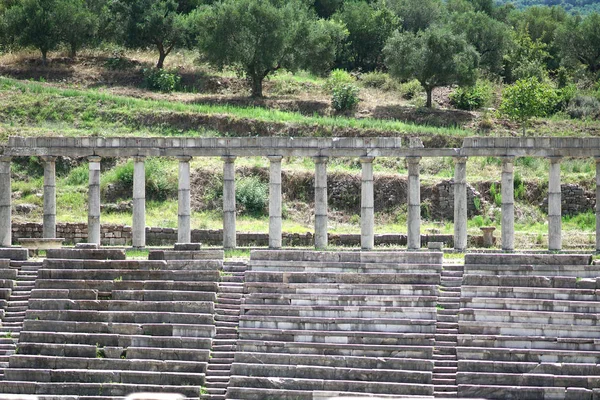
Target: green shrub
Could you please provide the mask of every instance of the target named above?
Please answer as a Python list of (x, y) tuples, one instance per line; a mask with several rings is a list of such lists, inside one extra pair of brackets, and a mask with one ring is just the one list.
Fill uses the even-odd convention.
[(566, 111), (571, 118), (578, 118), (582, 119), (589, 118), (597, 119), (600, 118), (600, 100), (592, 96), (582, 95), (577, 95), (572, 98), (567, 107)]
[(375, 71), (363, 74), (362, 73), (360, 80), (363, 86), (365, 87), (381, 89), (387, 87), (388, 83), (391, 79), (388, 74), (381, 72)]
[(175, 70), (169, 70), (153, 68), (147, 68), (143, 70), (144, 78), (144, 83), (147, 88), (151, 90), (156, 90), (164, 92), (170, 92), (179, 90), (181, 82), (181, 77)]
[(81, 165), (71, 170), (67, 178), (67, 184), (73, 186), (84, 185), (88, 183), (89, 177), (89, 169), (87, 165)]
[(525, 199), (526, 190), (524, 184), (523, 179), (520, 173), (518, 171), (514, 173), (513, 188), (514, 186), (514, 198), (518, 200), (522, 200)]
[(492, 99), (493, 89), (489, 82), (478, 81), (474, 86), (459, 87), (450, 94), (450, 103), (456, 108), (464, 110), (475, 110), (489, 105)]
[(350, 84), (346, 84), (339, 87), (334, 88), (332, 96), (332, 107), (336, 113), (343, 113), (348, 112), (354, 110), (357, 106), (359, 102), (359, 89), (354, 85)]
[(496, 206), (500, 207), (502, 203), (502, 199), (501, 190), (497, 188), (495, 183), (491, 183), (493, 184), (490, 187), (490, 195), (493, 201)]
[(407, 82), (400, 85), (399, 91), (401, 95), (404, 99), (410, 100), (416, 97), (420, 93), (424, 91), (419, 81), (415, 79), (412, 80)]
[(346, 71), (340, 69), (336, 69), (331, 71), (330, 75), (325, 84), (324, 87), (327, 92), (333, 93), (334, 89), (346, 85), (355, 83), (355, 78), (351, 74)]
[(237, 204), (243, 207), (244, 211), (255, 216), (265, 215), (268, 202), (268, 184), (262, 181), (257, 177), (253, 176), (251, 177), (244, 177), (239, 179), (236, 183), (236, 193), (235, 195)]
[(178, 187), (178, 178), (177, 174), (168, 173), (169, 169), (168, 167), (169, 160), (158, 158), (149, 158), (146, 162), (145, 166), (146, 188), (146, 197), (151, 200), (164, 201), (168, 199), (177, 197)]

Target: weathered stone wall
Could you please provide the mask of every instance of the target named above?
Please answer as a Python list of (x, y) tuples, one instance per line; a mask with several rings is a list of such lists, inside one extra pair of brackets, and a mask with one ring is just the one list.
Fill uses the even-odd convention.
[[(132, 236), (131, 227), (119, 225), (101, 225), (101, 241), (103, 245), (126, 246), (131, 246)], [(146, 227), (146, 240), (148, 246), (171, 246), (177, 242), (177, 229), (171, 228), (154, 228)], [(67, 245), (87, 241), (87, 224), (57, 224), (57, 237), (64, 238)], [(42, 238), (42, 224), (30, 223), (13, 223), (12, 227), (13, 239), (13, 244), (18, 244), (20, 238)], [(197, 242), (212, 246), (222, 246), (222, 230), (192, 230), (192, 242)], [(268, 233), (249, 233), (237, 232), (237, 245), (242, 246), (268, 246), (269, 242)], [(304, 234), (293, 233), (283, 233), (283, 246), (314, 246), (314, 235), (308, 232)], [(360, 246), (360, 234), (329, 234), (329, 244), (336, 246)], [(375, 245), (394, 245), (405, 246), (407, 242), (406, 234), (380, 234), (375, 236)], [(453, 247), (453, 235), (436, 234), (434, 235), (422, 235), (422, 242), (424, 247), (429, 242), (444, 242), (446, 247)]]
[[(561, 211), (563, 216), (570, 215), (574, 215), (590, 211), (594, 211), (596, 202), (595, 193), (580, 186), (575, 184), (561, 184)], [(548, 198), (545, 197), (541, 205), (544, 212), (548, 212)]]
[[(421, 192), (422, 203), (426, 205), (424, 210), (422, 209), (422, 214), (429, 214), (422, 216), (436, 220), (446, 220), (453, 221), (454, 217), (454, 191), (453, 180), (444, 180), (432, 186), (422, 187)], [(485, 201), (480, 193), (476, 189), (467, 184), (467, 213), (469, 218), (481, 213), (482, 206)], [(479, 198), (477, 206), (475, 198)]]

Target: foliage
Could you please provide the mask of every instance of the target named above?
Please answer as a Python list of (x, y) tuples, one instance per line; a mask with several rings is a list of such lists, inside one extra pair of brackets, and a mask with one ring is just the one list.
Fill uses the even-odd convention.
[(553, 87), (545, 82), (540, 82), (536, 77), (519, 80), (512, 85), (506, 86), (502, 94), (502, 102), (500, 108), (501, 112), (512, 120), (519, 122), (523, 130), (523, 135), (525, 135), (527, 122), (533, 117), (542, 117), (548, 115), (554, 108), (557, 102), (557, 96)]
[(467, 39), (475, 48), (480, 55), (480, 67), (489, 72), (496, 75), (500, 75), (502, 71), (502, 60), (508, 48), (510, 35), (509, 27), (505, 24), (492, 18), (487, 14), (483, 12), (468, 12), (464, 13), (456, 13), (452, 15), (452, 28), (455, 33), (464, 35)]
[(441, 20), (445, 11), (441, 0), (387, 0), (388, 7), (400, 18), (403, 31), (416, 33), (428, 28)]
[(57, 15), (56, 11), (58, 4), (58, 0), (23, 0), (7, 10), (4, 17), (7, 24), (7, 34), (11, 35), (16, 38), (17, 42), (23, 46), (33, 46), (41, 52), (44, 66), (47, 61), (47, 53), (55, 49), (60, 42), (60, 21), (57, 20)]
[(502, 203), (502, 196), (501, 189), (497, 187), (495, 183), (492, 183), (490, 187), (490, 195), (492, 199), (492, 200), (496, 206), (500, 207)]
[(564, 63), (571, 66), (583, 65), (587, 70), (598, 78), (600, 78), (600, 42), (600, 13), (592, 13), (582, 20), (572, 19), (558, 29), (556, 35), (556, 40), (563, 58)]
[(89, 176), (89, 171), (87, 165), (81, 165), (72, 169), (69, 174), (66, 181), (68, 185), (76, 186), (80, 185), (84, 185), (88, 182)]
[(96, 35), (98, 27), (98, 18), (87, 6), (85, 0), (60, 0), (56, 12), (56, 17), (59, 22), (58, 32), (61, 39), (64, 43), (69, 44), (69, 53), (70, 57), (75, 57), (77, 52), (83, 45), (92, 41)]
[(207, 61), (216, 67), (233, 66), (249, 80), (253, 97), (262, 97), (262, 82), (268, 76), (282, 67), (292, 72), (302, 68), (319, 73), (325, 72), (334, 60), (338, 46), (347, 33), (342, 26), (334, 22), (314, 19), (305, 4), (298, 0), (287, 2), (280, 2), (273, 0), (226, 0), (215, 4), (195, 22), (201, 24), (202, 33), (199, 38), (200, 47)]
[(159, 52), (159, 58), (155, 68), (163, 68), (164, 61), (174, 47), (183, 43), (186, 38), (186, 20), (183, 14), (178, 13), (178, 3), (174, 0), (113, 0), (110, 4), (112, 13), (119, 22), (121, 29), (119, 35), (129, 47), (137, 48), (142, 47), (155, 46)]
[(236, 183), (236, 191), (235, 195), (237, 204), (241, 206), (245, 212), (256, 216), (265, 214), (268, 203), (268, 184), (262, 181), (256, 176), (239, 178)]
[(344, 70), (340, 69), (334, 69), (330, 74), (330, 75), (325, 83), (324, 88), (327, 92), (333, 92), (334, 89), (341, 86), (349, 84), (353, 84), (356, 80), (351, 74)]
[(180, 89), (181, 83), (181, 77), (176, 70), (168, 70), (153, 68), (148, 68), (143, 70), (145, 86), (151, 90), (155, 90), (165, 92), (172, 92)]
[(520, 30), (511, 32), (511, 42), (507, 53), (504, 58), (504, 73), (506, 82), (515, 82), (516, 80), (534, 77), (541, 81), (547, 78), (548, 74), (546, 67), (546, 62), (550, 56), (547, 50), (547, 45), (539, 40), (533, 41), (525, 30)]
[(349, 84), (344, 84), (334, 88), (332, 94), (332, 108), (338, 113), (343, 113), (348, 112), (355, 109), (359, 102), (359, 89), (355, 85)]
[(345, 41), (343, 48), (336, 64), (350, 70), (372, 71), (383, 66), (382, 50), (386, 41), (399, 24), (398, 18), (387, 8), (383, 2), (369, 3), (359, 0), (344, 2), (343, 9), (335, 14), (332, 18), (343, 23), (348, 31), (348, 36)]
[(475, 85), (456, 88), (450, 95), (450, 101), (453, 106), (459, 109), (468, 110), (475, 110), (490, 105), (493, 93), (493, 87), (489, 82), (483, 81), (478, 81)]
[(410, 100), (418, 96), (423, 90), (421, 83), (417, 79), (413, 79), (401, 84), (399, 91), (402, 97), (408, 100)]
[(587, 14), (593, 12), (600, 12), (600, 4), (595, 0), (498, 0), (499, 4), (505, 3), (506, 4), (510, 4), (519, 9), (537, 5), (542, 6), (554, 6), (562, 8), (572, 14)]
[(584, 119), (589, 118), (596, 119), (600, 119), (600, 100), (595, 97), (591, 96), (581, 95), (575, 95), (568, 104), (566, 111), (571, 118), (575, 118)]
[(432, 92), (433, 88), (444, 85), (457, 84), (469, 84), (475, 81), (478, 61), (478, 55), (474, 48), (468, 44), (463, 36), (455, 35), (446, 27), (440, 27), (436, 26), (416, 34), (396, 31), (387, 43), (384, 51), (386, 58), (386, 62), (391, 74), (399, 79), (416, 79), (421, 83), (427, 94), (426, 107), (432, 107)]

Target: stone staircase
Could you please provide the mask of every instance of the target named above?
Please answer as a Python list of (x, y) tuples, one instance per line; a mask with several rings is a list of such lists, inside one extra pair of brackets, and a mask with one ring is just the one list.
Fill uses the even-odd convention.
[(15, 280), (15, 285), (9, 298), (7, 304), (0, 329), (0, 379), (4, 379), (4, 369), (8, 367), (10, 355), (14, 354), (19, 337), (28, 307), (28, 302), (31, 295), (31, 291), (35, 286), (35, 281), (37, 277), (39, 268), (43, 265), (41, 261), (11, 261), (10, 268), (17, 270), (17, 276)]
[(237, 331), (238, 327), (243, 293), (244, 275), (248, 264), (244, 261), (229, 261), (223, 263), (223, 271), (217, 294), (217, 302), (215, 306), (215, 320), (216, 332), (207, 369), (205, 387), (210, 398), (216, 400), (224, 399), (230, 379), (230, 374), (235, 352), (238, 335)]
[(434, 363), (434, 367), (432, 380), (434, 385), (434, 397), (457, 397), (457, 393), (458, 389), (456, 380), (456, 376), (458, 364), (457, 359), (456, 352), (458, 329), (458, 316), (460, 305), (461, 288), (464, 269), (464, 265), (444, 265), (441, 275), (441, 282), (439, 291), (437, 321), (436, 328), (435, 346), (433, 355)]

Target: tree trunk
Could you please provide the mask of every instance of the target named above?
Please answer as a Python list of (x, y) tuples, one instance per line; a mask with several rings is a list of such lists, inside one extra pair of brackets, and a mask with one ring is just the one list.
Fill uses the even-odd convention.
[(47, 65), (47, 54), (48, 50), (46, 49), (40, 49), (42, 54), (42, 65), (45, 66)]
[(262, 98), (263, 96), (263, 89), (262, 84), (264, 79), (257, 75), (253, 75), (250, 77), (251, 81), (251, 96), (254, 98)]
[(167, 55), (164, 51), (164, 50), (161, 45), (159, 48), (159, 58), (156, 67), (158, 69), (162, 69), (164, 65), (164, 61)]
[(526, 135), (526, 123), (524, 120), (522, 123), (522, 134), (524, 138)]
[(432, 92), (433, 88), (426, 88), (427, 98), (426, 102), (426, 106), (427, 108), (431, 108), (432, 106)]
[(70, 48), (69, 57), (73, 59), (76, 57), (77, 50), (77, 46), (75, 42), (71, 42), (70, 44)]

